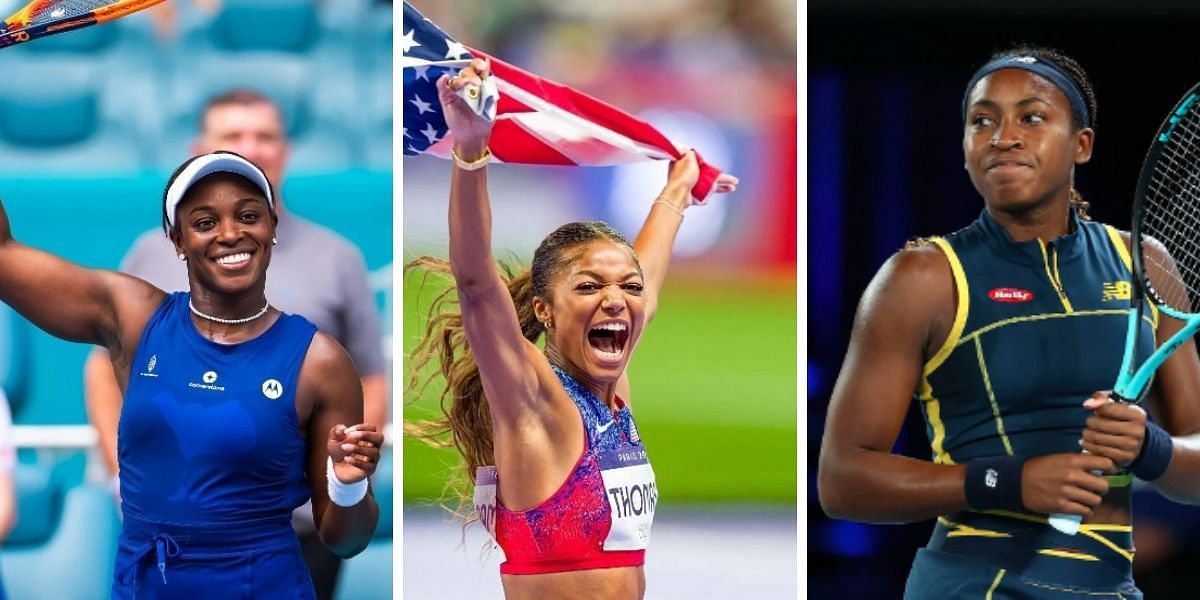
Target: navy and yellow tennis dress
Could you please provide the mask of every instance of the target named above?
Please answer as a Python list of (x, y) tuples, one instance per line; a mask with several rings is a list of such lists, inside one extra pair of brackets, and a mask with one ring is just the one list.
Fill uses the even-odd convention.
[[(1130, 293), (1130, 259), (1127, 247), (1113, 227), (1081, 220), (1071, 211), (1071, 232), (1052, 241), (1015, 242), (986, 211), (968, 228), (932, 241), (948, 256), (959, 298), (953, 328), (943, 347), (925, 364), (918, 394), (936, 464), (961, 464), (979, 457), (1080, 452), (1078, 443), (1089, 412), (1081, 405), (1093, 392), (1111, 388), (1119, 371), (1125, 341)], [(1131, 578), (1132, 544), (1130, 526), (1084, 524), (1076, 536), (1063, 535), (1046, 524), (1046, 516), (998, 511), (966, 511), (939, 517), (929, 545), (918, 551), (905, 593), (908, 599), (985, 598), (1141, 598)], [(1145, 357), (1152, 351), (1152, 334), (1136, 351)], [(1129, 476), (1109, 478), (1111, 487), (1129, 486)], [(1149, 310), (1144, 327), (1153, 328), (1157, 314)]]
[(187, 292), (169, 295), (149, 320), (135, 354), (120, 420), (118, 444), (123, 521), (112, 590), (113, 598), (313, 599), (312, 584), (291, 525), (291, 512), (308, 499), (305, 441), (300, 437), (294, 401), (300, 369), (316, 327), (301, 316), (282, 314), (261, 336), (239, 344), (218, 344), (202, 337), (191, 322)]

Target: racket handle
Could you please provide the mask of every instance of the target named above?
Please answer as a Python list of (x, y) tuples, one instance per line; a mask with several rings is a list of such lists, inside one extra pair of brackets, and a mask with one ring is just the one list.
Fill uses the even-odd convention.
[(1048, 520), (1049, 524), (1062, 533), (1069, 535), (1074, 535), (1078, 532), (1082, 518), (1080, 515), (1068, 514), (1051, 514)]
[[(1068, 535), (1074, 535), (1078, 532), (1082, 519), (1082, 515), (1064, 514), (1053, 514), (1049, 516), (1048, 521), (1056, 530)], [(1103, 471), (1092, 471), (1093, 475), (1102, 476)]]

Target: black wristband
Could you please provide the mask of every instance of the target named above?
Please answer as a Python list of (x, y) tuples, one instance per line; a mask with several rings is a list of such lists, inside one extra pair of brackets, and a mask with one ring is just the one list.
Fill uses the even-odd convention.
[(1173, 444), (1170, 434), (1151, 421), (1147, 421), (1145, 435), (1141, 449), (1136, 459), (1129, 465), (1128, 470), (1137, 477), (1145, 481), (1152, 481), (1162, 476), (1168, 468), (1173, 455)]
[(1023, 512), (1021, 479), (1023, 467), (1026, 457), (1018, 455), (1009, 456), (987, 457), (974, 459), (968, 462), (964, 484), (968, 506), (974, 510), (997, 509)]

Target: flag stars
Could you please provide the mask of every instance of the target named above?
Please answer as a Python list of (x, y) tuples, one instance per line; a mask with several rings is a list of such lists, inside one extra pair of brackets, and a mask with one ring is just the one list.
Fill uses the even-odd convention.
[(415, 41), (415, 30), (410, 30), (404, 34), (400, 41), (400, 43), (402, 50), (402, 54), (407, 54), (412, 48), (422, 46), (419, 42)]
[(464, 54), (469, 57), (470, 53), (464, 45), (448, 38), (446, 41), (447, 45), (447, 51), (444, 58), (452, 58), (457, 59), (462, 58)]
[(418, 109), (418, 115), (428, 112), (434, 112), (431, 104), (424, 101), (418, 95), (414, 94), (414, 98), (409, 101)]
[(426, 127), (419, 132), (426, 136), (430, 145), (431, 145), (439, 139), (438, 132), (431, 123), (426, 123)]
[(416, 79), (421, 80), (430, 81), (428, 74), (430, 67), (426, 65), (415, 66)]

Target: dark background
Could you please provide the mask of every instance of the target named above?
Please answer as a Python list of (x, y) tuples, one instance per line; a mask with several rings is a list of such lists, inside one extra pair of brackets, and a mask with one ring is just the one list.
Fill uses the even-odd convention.
[[(878, 526), (826, 519), (817, 499), (816, 468), (828, 400), (844, 355), (857, 300), (879, 266), (911, 237), (950, 233), (969, 224), (984, 207), (963, 169), (960, 104), (967, 79), (997, 50), (1023, 43), (1055, 47), (1080, 62), (1091, 78), (1098, 100), (1096, 144), (1091, 162), (1076, 169), (1076, 187), (1092, 205), (1092, 218), (1128, 230), (1133, 191), (1146, 147), (1165, 114), (1199, 78), (1200, 2), (1156, 2), (1152, 8), (1119, 1), (1027, 2), (926, 1), (922, 2), (820, 2), (809, 2), (807, 35), (808, 469), (808, 592), (814, 598), (899, 598), (916, 549), (926, 543), (933, 522)], [(1194, 598), (1200, 595), (1200, 538), (1198, 509), (1170, 504), (1150, 489), (1135, 493), (1136, 579), (1149, 598)], [(897, 453), (929, 459), (930, 451), (919, 409), (914, 404), (895, 447)]]

